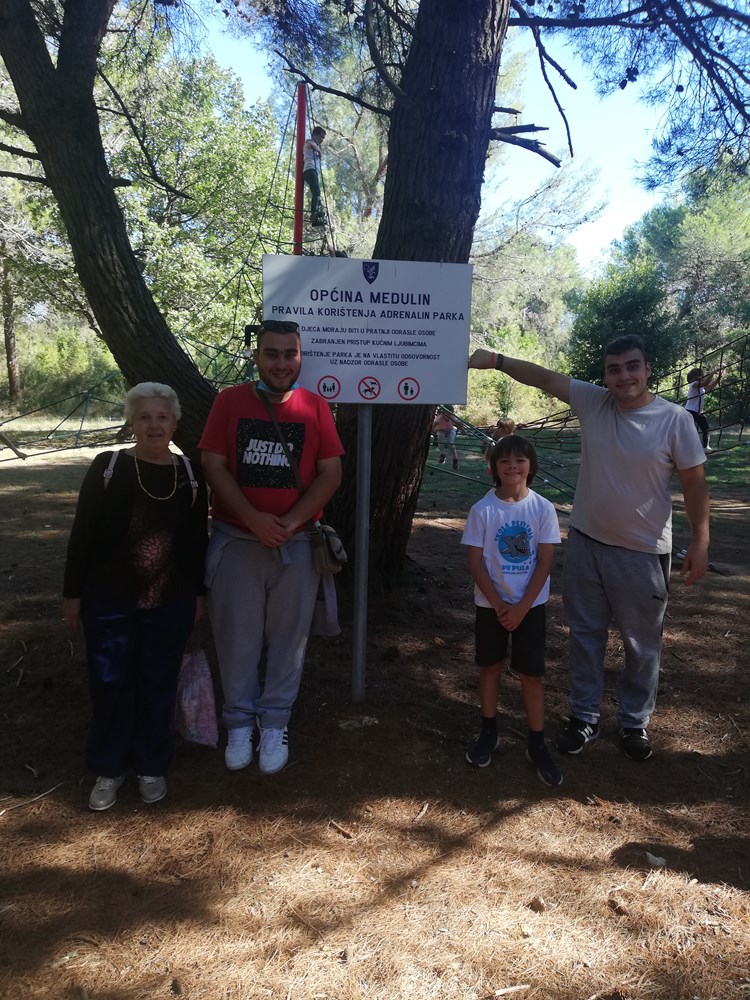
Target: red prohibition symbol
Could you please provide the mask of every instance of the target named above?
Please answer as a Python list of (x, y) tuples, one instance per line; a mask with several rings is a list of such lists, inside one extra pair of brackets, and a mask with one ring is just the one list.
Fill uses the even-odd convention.
[(360, 379), (358, 387), (359, 394), (365, 401), (371, 401), (377, 398), (381, 391), (381, 386), (379, 380), (372, 376), (367, 376)]

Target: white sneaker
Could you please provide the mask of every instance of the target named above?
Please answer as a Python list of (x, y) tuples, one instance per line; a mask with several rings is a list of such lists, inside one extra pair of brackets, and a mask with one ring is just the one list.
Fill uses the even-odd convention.
[(117, 792), (124, 780), (124, 776), (110, 777), (99, 776), (90, 794), (89, 801), (89, 808), (94, 811), (103, 811), (109, 809), (116, 801)]
[(142, 799), (145, 803), (150, 804), (160, 801), (166, 796), (167, 788), (166, 779), (162, 776), (157, 776), (139, 775), (139, 789)]
[(228, 730), (228, 742), (225, 752), (225, 765), (230, 770), (238, 770), (243, 769), (251, 763), (253, 754), (252, 743), (252, 726), (232, 728)]
[(288, 736), (287, 727), (281, 729), (261, 729), (261, 735), (259, 753), (259, 768), (262, 773), (273, 774), (283, 769), (287, 762), (289, 754), (288, 747)]

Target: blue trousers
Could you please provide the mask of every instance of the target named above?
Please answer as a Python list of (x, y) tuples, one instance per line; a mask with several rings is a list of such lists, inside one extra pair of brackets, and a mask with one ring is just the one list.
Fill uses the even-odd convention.
[(122, 776), (130, 766), (139, 775), (163, 775), (169, 766), (173, 750), (172, 720), (178, 676), (183, 652), (193, 626), (196, 602), (194, 595), (152, 610), (107, 603), (90, 594), (83, 594), (81, 616), (86, 642), (92, 717), (86, 747), (86, 763), (94, 774), (109, 777)]
[(629, 728), (646, 728), (655, 705), (658, 685), (663, 624), (668, 598), (669, 557), (603, 544), (571, 528), (568, 535), (563, 573), (563, 604), (569, 631), (569, 653), (570, 709), (572, 716), (592, 724), (599, 721), (604, 683), (604, 661), (610, 621), (614, 621), (622, 637), (624, 662), (617, 682), (618, 726)]

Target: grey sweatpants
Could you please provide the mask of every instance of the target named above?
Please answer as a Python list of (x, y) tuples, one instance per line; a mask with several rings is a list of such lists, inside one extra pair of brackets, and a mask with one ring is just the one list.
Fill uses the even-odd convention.
[(603, 544), (571, 528), (568, 536), (563, 574), (563, 605), (569, 630), (569, 702), (571, 714), (582, 721), (594, 723), (599, 721), (604, 682), (604, 661), (609, 625), (613, 619), (621, 634), (624, 650), (624, 662), (617, 684), (618, 710), (617, 719), (619, 726), (627, 728), (646, 728), (654, 708), (658, 685), (663, 623), (668, 597), (669, 557)]
[[(208, 607), (218, 656), (224, 698), (223, 721), (227, 728), (258, 725), (264, 728), (283, 728), (287, 723), (299, 689), (307, 641), (320, 577), (313, 564), (311, 544), (303, 532), (278, 549), (269, 549), (250, 538), (230, 538), (213, 555), (210, 547), (207, 563), (211, 570), (208, 597)], [(265, 681), (261, 692), (258, 671), (262, 651), (266, 647)]]

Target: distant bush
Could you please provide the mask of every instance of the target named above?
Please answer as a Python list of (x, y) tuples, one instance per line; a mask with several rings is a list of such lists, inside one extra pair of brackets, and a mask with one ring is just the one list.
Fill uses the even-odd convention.
[[(104, 342), (87, 328), (36, 319), (18, 325), (17, 344), (21, 373), (24, 412), (39, 409), (62, 415), (70, 411), (77, 401), (71, 397), (90, 393), (88, 414), (108, 416), (121, 413), (120, 403), (126, 390), (125, 382)], [(7, 406), (8, 398), (7, 376), (5, 372), (1, 390), (3, 405)]]

